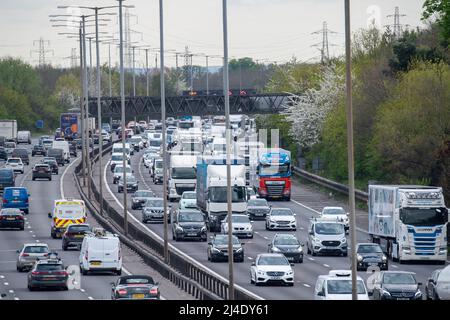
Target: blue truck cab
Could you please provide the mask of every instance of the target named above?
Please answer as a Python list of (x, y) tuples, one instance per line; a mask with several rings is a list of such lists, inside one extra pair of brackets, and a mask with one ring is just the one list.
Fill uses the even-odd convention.
[(3, 208), (15, 208), (19, 209), (26, 214), (30, 213), (29, 212), (29, 194), (27, 188), (23, 187), (8, 187), (4, 189), (3, 200)]

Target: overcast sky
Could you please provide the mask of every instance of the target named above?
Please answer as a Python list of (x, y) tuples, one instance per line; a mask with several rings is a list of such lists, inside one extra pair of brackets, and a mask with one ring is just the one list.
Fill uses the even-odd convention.
[[(230, 57), (241, 57), (248, 56), (258, 60), (284, 62), (294, 56), (303, 61), (316, 61), (320, 54), (318, 48), (311, 46), (322, 42), (322, 34), (310, 34), (321, 29), (323, 22), (327, 21), (329, 29), (336, 33), (329, 33), (330, 52), (333, 56), (343, 53), (344, 35), (344, 0), (228, 0), (229, 52)], [(46, 52), (46, 59), (55, 65), (70, 66), (71, 48), (79, 48), (76, 39), (69, 39), (57, 32), (78, 32), (77, 29), (51, 27), (49, 14), (66, 14), (77, 11), (64, 9), (57, 9), (57, 5), (88, 5), (92, 6), (117, 5), (117, 0), (0, 0), (1, 17), (0, 22), (0, 56), (10, 56), (19, 57), (33, 64), (37, 63), (38, 53), (30, 50), (39, 50), (38, 42), (33, 46), (33, 41), (42, 38), (50, 43), (45, 42), (45, 48), (54, 52)], [(222, 0), (164, 0), (165, 48), (183, 53), (186, 45), (193, 54), (223, 55), (222, 24)], [(352, 31), (366, 27), (368, 22), (374, 18), (381, 27), (393, 23), (393, 17), (385, 17), (394, 13), (395, 6), (400, 7), (400, 13), (407, 15), (401, 18), (400, 22), (411, 27), (423, 26), (420, 17), (424, 0), (351, 0)], [(159, 0), (126, 0), (124, 4), (135, 5), (135, 9), (130, 9), (130, 28), (141, 33), (130, 32), (132, 40), (137, 45), (148, 45), (153, 48), (159, 47)], [(100, 28), (118, 39), (118, 30), (117, 17), (112, 17), (107, 27)], [(145, 64), (145, 53), (136, 51), (137, 66)], [(108, 61), (108, 45), (102, 45), (101, 56), (102, 62)], [(168, 53), (165, 65), (175, 66), (175, 57)], [(193, 56), (193, 63), (203, 65), (206, 58), (199, 56)], [(118, 49), (111, 48), (113, 64), (118, 60)], [(220, 65), (220, 58), (211, 58), (210, 65)], [(151, 52), (149, 59), (151, 64), (155, 64), (155, 52)], [(179, 63), (184, 64), (184, 58), (179, 56)], [(91, 10), (85, 10), (81, 12), (88, 15)], [(118, 12), (118, 8), (109, 11)]]

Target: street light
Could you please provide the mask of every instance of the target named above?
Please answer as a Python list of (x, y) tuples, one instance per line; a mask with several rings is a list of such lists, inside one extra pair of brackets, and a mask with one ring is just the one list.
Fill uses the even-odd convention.
[(350, 227), (351, 245), (350, 243), (351, 253), (351, 265), (352, 273), (351, 271), (352, 281), (352, 300), (358, 300), (357, 289), (357, 281), (356, 232), (355, 198), (354, 166), (354, 156), (353, 133), (352, 89), (352, 84), (351, 71), (352, 67), (351, 60), (351, 40), (350, 17), (350, 5), (349, 0), (345, 0), (345, 40), (346, 62), (346, 102), (347, 124), (347, 138), (348, 160), (348, 170), (349, 192)]
[(228, 93), (229, 89), (228, 66), (228, 42), (227, 19), (227, 0), (222, 0), (223, 20), (223, 36), (224, 54), (223, 65), (224, 63), (223, 72), (223, 89), (225, 106), (226, 128), (226, 161), (227, 173), (227, 207), (228, 229), (228, 250), (229, 256), (228, 260), (229, 270), (229, 275), (228, 300), (234, 300), (234, 276), (233, 269), (234, 265), (233, 253), (232, 222), (232, 210), (231, 177), (230, 152), (231, 142), (230, 119), (230, 114), (229, 97)]

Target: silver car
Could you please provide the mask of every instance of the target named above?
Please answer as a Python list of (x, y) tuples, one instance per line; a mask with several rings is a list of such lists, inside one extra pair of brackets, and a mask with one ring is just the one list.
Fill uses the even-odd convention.
[[(142, 219), (143, 223), (152, 222), (158, 222), (163, 223), (164, 221), (164, 217), (163, 198), (159, 198), (155, 197), (153, 198), (148, 198), (145, 203), (142, 209)], [(170, 221), (170, 215), (168, 211), (167, 214), (169, 223)]]
[(21, 272), (31, 269), (34, 265), (35, 261), (41, 259), (47, 259), (50, 252), (48, 245), (44, 243), (27, 243), (29, 244), (24, 244), (22, 248), (16, 251), (18, 254), (16, 267), (17, 271)]

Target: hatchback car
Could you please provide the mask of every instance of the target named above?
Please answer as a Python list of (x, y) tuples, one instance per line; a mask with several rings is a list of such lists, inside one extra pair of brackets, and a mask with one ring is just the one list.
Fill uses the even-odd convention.
[(46, 157), (42, 159), (40, 163), (47, 164), (51, 169), (52, 174), (58, 174), (59, 172), (59, 167), (57, 162), (55, 158), (51, 157)]
[[(221, 234), (217, 234), (212, 237), (212, 241), (208, 242), (207, 255), (208, 261), (214, 262), (219, 261), (227, 261), (229, 257), (228, 244), (228, 235)], [(233, 256), (234, 261), (239, 262), (244, 262), (244, 250), (243, 245), (236, 236), (232, 236)]]
[(189, 239), (196, 239), (202, 241), (207, 241), (207, 229), (203, 214), (199, 210), (193, 209), (179, 209), (175, 211), (172, 223), (172, 234), (173, 240), (177, 241)]
[(255, 285), (266, 284), (282, 284), (292, 286), (294, 285), (294, 271), (292, 268), (293, 264), (290, 264), (286, 257), (280, 253), (266, 253), (262, 254), (259, 254), (251, 265), (250, 272), (250, 282)]
[(399, 271), (381, 271), (374, 280), (373, 285), (373, 300), (422, 300), (423, 295), (420, 289), (421, 283), (417, 281), (413, 272)]
[(111, 300), (121, 300), (125, 299), (130, 300), (160, 300), (160, 294), (159, 283), (154, 281), (154, 280), (151, 276), (143, 275), (131, 275), (127, 276), (123, 276), (118, 278), (115, 282), (111, 283)]
[(36, 163), (32, 171), (32, 180), (34, 181), (37, 179), (46, 179), (50, 181), (52, 180), (52, 172), (50, 167), (48, 164), (40, 163)]
[[(232, 234), (240, 237), (253, 238), (254, 234), (252, 224), (247, 215), (243, 214), (232, 214)], [(225, 216), (221, 223), (221, 233), (225, 234), (228, 233), (228, 216)]]
[(39, 155), (43, 156), (45, 157), (47, 153), (46, 150), (46, 148), (42, 145), (34, 145), (32, 151), (32, 156)]
[(427, 282), (425, 290), (427, 300), (450, 300), (450, 266), (448, 266), (443, 269), (439, 269), (434, 271), (431, 275)]
[(366, 270), (370, 267), (375, 266), (383, 270), (388, 270), (388, 261), (386, 256), (383, 252), (379, 244), (371, 243), (358, 243), (356, 248), (357, 256), (357, 270), (362, 271)]
[[(315, 300), (352, 300), (352, 278), (350, 270), (330, 270), (328, 275), (318, 275), (314, 289), (314, 296)], [(365, 284), (361, 277), (357, 276), (356, 279), (356, 292), (358, 300), (369, 300), (369, 294)]]
[(303, 250), (302, 245), (294, 234), (276, 234), (273, 238), (271, 242), (268, 246), (268, 253), (281, 253), (285, 255), (288, 261), (296, 263), (303, 263)]
[(320, 220), (326, 220), (342, 222), (344, 224), (346, 232), (348, 232), (349, 228), (349, 220), (348, 213), (341, 207), (335, 207), (327, 206), (326, 208), (325, 206), (319, 215)]
[(295, 213), (293, 213), (291, 209), (287, 208), (272, 208), (269, 213), (266, 217), (266, 230), (282, 229), (286, 229), (296, 231), (297, 224), (296, 223)]
[(88, 224), (72, 224), (67, 227), (67, 228), (62, 237), (62, 248), (65, 252), (70, 247), (77, 247), (77, 248), (81, 247), (85, 234), (91, 231), (90, 225)]
[(197, 208), (197, 195), (195, 191), (184, 191), (180, 199), (179, 205), (181, 209), (192, 208), (194, 209)]
[(2, 160), (6, 161), (8, 157), (8, 154), (5, 148), (4, 147), (0, 147), (0, 160)]
[[(154, 222), (164, 223), (164, 203), (163, 198), (153, 197), (147, 199), (142, 208), (142, 219), (143, 223)], [(168, 220), (170, 219), (170, 215), (168, 213), (167, 216)], [(166, 209), (169, 210), (169, 208)]]
[(153, 191), (149, 190), (137, 190), (132, 196), (132, 210), (141, 209), (148, 199), (156, 197)]
[[(139, 181), (132, 175), (127, 175), (126, 180), (126, 187), (127, 191), (133, 192), (137, 191)], [(125, 187), (124, 184), (123, 177), (121, 176), (118, 181), (118, 193), (119, 193), (123, 192)]]
[(264, 220), (269, 213), (270, 211), (270, 206), (267, 201), (268, 200), (261, 198), (257, 198), (259, 199), (251, 199), (248, 201), (247, 208), (247, 215), (248, 213), (250, 219), (255, 220)]
[(24, 216), (23, 212), (19, 209), (15, 208), (5, 208), (0, 210), (0, 228), (9, 228), (13, 229), (15, 228), (20, 230), (24, 230)]
[(48, 245), (44, 243), (30, 243), (22, 245), (21, 249), (17, 250), (18, 255), (16, 265), (17, 271), (21, 272), (27, 269), (31, 269), (35, 263), (39, 259), (46, 259), (48, 256), (50, 251)]
[(21, 158), (8, 158), (5, 166), (9, 168), (13, 169), (14, 172), (20, 172), (22, 175), (24, 172), (24, 165)]
[(46, 259), (37, 261), (28, 275), (28, 288), (31, 292), (39, 288), (59, 288), (63, 290), (68, 290), (68, 272), (65, 270), (63, 262), (59, 259)]
[(29, 165), (30, 161), (29, 154), (28, 150), (24, 148), (15, 148), (12, 153), (11, 156), (13, 158), (21, 158), (24, 164)]

